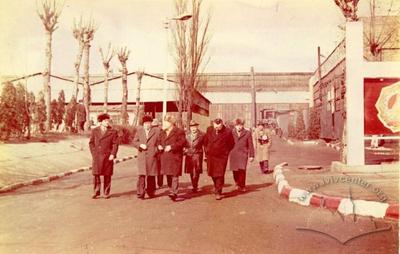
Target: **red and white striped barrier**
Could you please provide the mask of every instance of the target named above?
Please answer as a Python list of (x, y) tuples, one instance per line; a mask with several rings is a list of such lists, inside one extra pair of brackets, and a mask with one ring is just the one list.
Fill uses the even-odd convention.
[(283, 173), (283, 166), (288, 164), (285, 162), (276, 166), (273, 175), (279, 194), (290, 202), (293, 202), (305, 206), (323, 207), (332, 210), (337, 211), (345, 215), (354, 214), (362, 216), (370, 216), (376, 218), (390, 218), (399, 219), (399, 204), (395, 203), (385, 203), (373, 201), (359, 200), (351, 200), (348, 198), (336, 197), (310, 192), (306, 190), (295, 188), (290, 186)]

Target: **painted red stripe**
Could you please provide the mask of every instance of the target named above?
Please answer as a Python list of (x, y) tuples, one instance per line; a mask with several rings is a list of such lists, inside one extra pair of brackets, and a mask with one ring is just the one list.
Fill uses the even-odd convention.
[(329, 209), (336, 210), (337, 210), (338, 207), (340, 203), (342, 198), (338, 197), (334, 197), (326, 196), (324, 198), (324, 206)]
[(292, 187), (288, 186), (284, 186), (282, 189), (281, 194), (279, 194), (287, 199), (289, 198), (289, 195), (292, 189)]
[(394, 218), (398, 219), (399, 217), (399, 204), (389, 204), (389, 207), (387, 208), (385, 217)]
[(310, 200), (310, 205), (317, 207), (319, 207), (323, 206), (324, 202), (324, 196), (319, 194), (313, 194)]

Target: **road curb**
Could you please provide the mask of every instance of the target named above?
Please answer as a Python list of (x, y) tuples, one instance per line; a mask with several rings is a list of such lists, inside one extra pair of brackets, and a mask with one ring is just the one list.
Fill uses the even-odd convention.
[(336, 144), (326, 143), (326, 146), (332, 148), (337, 151), (340, 151), (340, 145)]
[[(84, 166), (86, 167), (81, 167), (66, 171), (66, 172), (56, 174), (38, 178), (31, 180), (26, 181), (19, 183), (15, 183), (10, 185), (4, 186), (0, 189), (0, 194), (10, 192), (23, 187), (33, 185), (37, 185), (48, 182), (60, 179), (64, 177), (69, 176), (74, 174), (91, 170), (92, 166)], [(126, 156), (122, 158), (118, 158), (114, 160), (114, 164), (118, 164), (120, 163), (134, 158), (136, 156)]]
[(377, 218), (392, 219), (399, 219), (399, 203), (386, 203), (364, 200), (351, 200), (347, 198), (324, 195), (316, 193), (311, 193), (306, 190), (295, 188), (290, 186), (283, 173), (283, 167), (289, 164), (285, 162), (275, 166), (273, 176), (279, 195), (291, 202), (304, 206), (309, 206), (325, 208), (330, 210), (337, 211), (344, 215), (353, 214)]

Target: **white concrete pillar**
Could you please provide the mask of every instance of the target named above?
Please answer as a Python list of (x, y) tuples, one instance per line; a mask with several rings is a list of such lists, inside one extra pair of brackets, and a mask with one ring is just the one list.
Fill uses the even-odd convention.
[(314, 86), (313, 85), (314, 79), (310, 78), (309, 83), (308, 100), (309, 108), (312, 108), (314, 105), (314, 89), (313, 91)]
[(346, 25), (346, 115), (347, 121), (346, 120), (347, 135), (346, 140), (347, 146), (347, 165), (352, 166), (365, 164), (364, 139), (364, 88), (363, 65), (363, 23), (359, 21), (357, 22), (347, 22)]

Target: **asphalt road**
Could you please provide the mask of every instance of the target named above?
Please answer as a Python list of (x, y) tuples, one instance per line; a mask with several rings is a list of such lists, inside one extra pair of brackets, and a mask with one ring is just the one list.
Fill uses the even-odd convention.
[[(231, 172), (226, 173), (225, 199), (218, 201), (213, 198), (211, 181), (204, 173), (201, 178), (201, 191), (195, 195), (190, 193), (189, 177), (181, 176), (180, 194), (185, 200), (178, 202), (173, 202), (169, 199), (165, 188), (158, 190), (156, 198), (152, 199), (140, 200), (136, 198), (136, 179), (135, 159), (117, 165), (112, 184), (112, 196), (109, 200), (104, 199), (92, 200), (92, 178), (89, 172), (80, 173), (63, 179), (40, 185), (27, 187), (0, 196), (0, 253), (203, 253), (360, 253), (398, 253), (398, 223), (358, 218), (347, 217), (343, 220), (339, 215), (323, 209), (304, 207), (289, 202), (279, 196), (271, 175), (261, 175), (254, 163), (248, 170), (247, 193), (239, 193), (234, 190)], [(273, 164), (296, 157), (296, 151), (291, 151), (289, 147), (278, 141), (274, 145)], [(297, 228), (308, 228), (327, 233), (344, 241), (353, 237), (359, 236), (343, 244), (328, 235), (309, 230), (301, 230)], [(367, 234), (376, 228), (388, 230), (377, 233)], [(363, 233), (368, 235), (358, 236)]]

